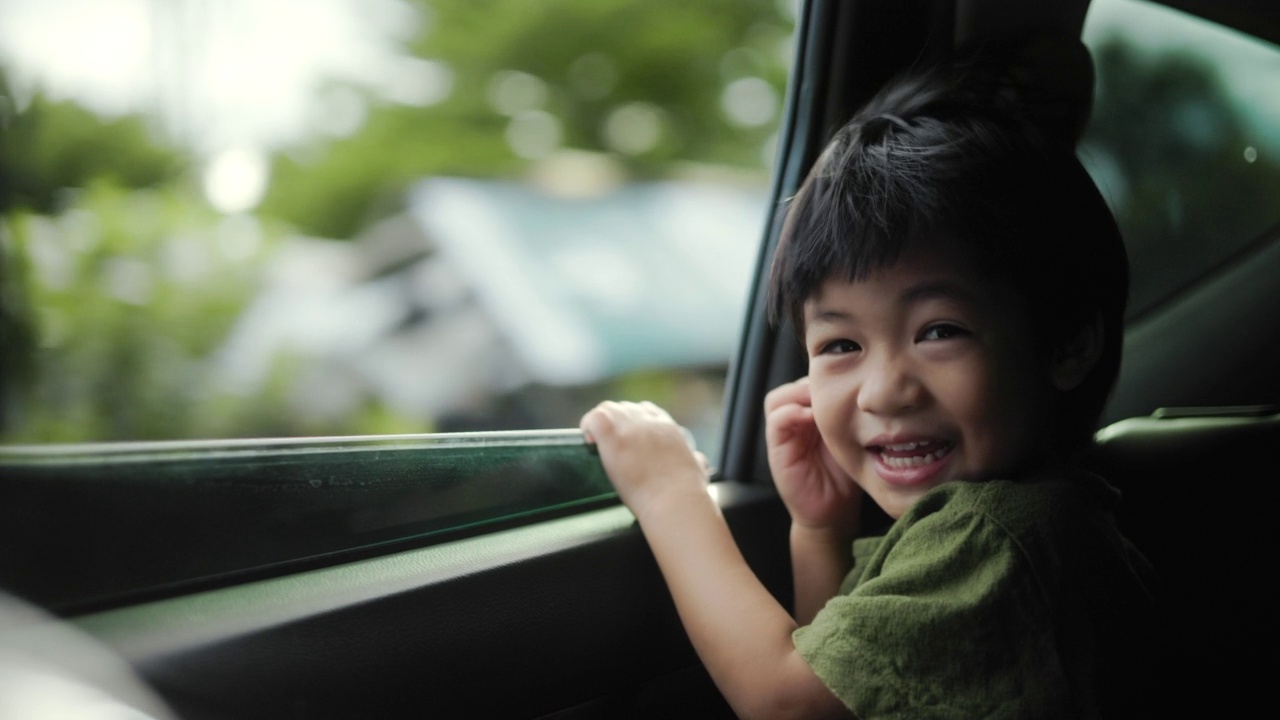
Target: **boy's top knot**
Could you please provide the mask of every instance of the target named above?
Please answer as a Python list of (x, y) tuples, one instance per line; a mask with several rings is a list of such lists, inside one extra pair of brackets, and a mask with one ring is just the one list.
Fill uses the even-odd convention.
[(1049, 141), (1074, 148), (1085, 131), (1092, 109), (1095, 74), (1092, 58), (1087, 48), (1078, 38), (1043, 34), (1006, 50), (999, 68), (999, 94)]
[(889, 132), (895, 127), (905, 130), (911, 130), (911, 124), (892, 113), (883, 113), (868, 119), (862, 123), (860, 134), (862, 141), (866, 144), (878, 144), (884, 141)]
[(1095, 76), (1092, 59), (1086, 47), (1076, 38), (1041, 36), (1013, 45), (986, 45), (979, 49), (961, 52), (953, 62), (917, 71), (893, 80), (860, 111), (850, 124), (859, 127), (861, 140), (868, 145), (880, 144), (895, 128), (909, 129), (923, 120), (964, 123), (979, 118), (1016, 129), (1039, 146), (1072, 151), (1083, 133), (1091, 111)]

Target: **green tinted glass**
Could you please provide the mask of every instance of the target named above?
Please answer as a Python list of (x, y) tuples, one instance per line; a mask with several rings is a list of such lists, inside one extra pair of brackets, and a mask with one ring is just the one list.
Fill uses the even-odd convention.
[(576, 430), (284, 440), (17, 446), (1, 447), (0, 451), (0, 585), (42, 604), (58, 608), (79, 608), (271, 571), (285, 563), (296, 565), (385, 545), (455, 537), (481, 527), (490, 529), (512, 521), (609, 501), (614, 495), (600, 464)]
[(1097, 87), (1092, 121), (1080, 145), (1081, 158), (1114, 210), (1130, 254), (1132, 273), (1129, 318), (1137, 317), (1269, 236), (1280, 220), (1280, 125), (1275, 121), (1280, 114), (1280, 48), (1267, 42), (1157, 4), (1127, 0), (1097, 0), (1091, 4), (1083, 36), (1097, 65)]

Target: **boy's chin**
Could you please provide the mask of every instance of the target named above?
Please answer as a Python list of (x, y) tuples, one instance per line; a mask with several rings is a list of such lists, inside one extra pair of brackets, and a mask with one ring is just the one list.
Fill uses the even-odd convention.
[(897, 520), (906, 512), (922, 497), (935, 487), (944, 484), (949, 480), (941, 480), (936, 483), (907, 490), (899, 489), (888, 489), (880, 488), (875, 491), (870, 491), (865, 487), (863, 488), (867, 495), (892, 519)]

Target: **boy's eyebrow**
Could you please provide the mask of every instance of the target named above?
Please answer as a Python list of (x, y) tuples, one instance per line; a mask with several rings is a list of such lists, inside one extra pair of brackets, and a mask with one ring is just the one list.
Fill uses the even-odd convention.
[[(937, 298), (967, 304), (974, 303), (974, 293), (963, 286), (954, 282), (943, 279), (929, 279), (910, 287), (903, 292), (900, 299), (902, 303), (908, 305), (925, 300)], [(815, 304), (811, 316), (807, 316), (806, 323), (837, 323), (857, 320), (856, 315), (843, 309), (833, 308), (825, 308)]]
[(936, 298), (952, 300), (968, 304), (973, 302), (973, 293), (956, 283), (945, 280), (927, 280), (905, 290), (901, 298), (904, 303), (909, 304), (924, 300)]
[(840, 324), (848, 322), (856, 321), (857, 317), (854, 313), (843, 309), (830, 307), (824, 308), (820, 306), (814, 306), (811, 315), (806, 313), (805, 325), (809, 326), (815, 323), (822, 324)]
[(813, 322), (817, 321), (822, 322), (842, 321), (852, 319), (852, 315), (847, 312), (839, 310), (818, 308), (814, 312), (812, 317), (808, 318), (808, 322)]

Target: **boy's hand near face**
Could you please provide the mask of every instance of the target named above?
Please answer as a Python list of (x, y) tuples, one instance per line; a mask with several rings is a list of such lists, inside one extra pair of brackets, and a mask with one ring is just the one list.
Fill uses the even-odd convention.
[(811, 530), (835, 532), (850, 535), (856, 527), (862, 494), (861, 489), (837, 464), (819, 433), (812, 410), (808, 378), (802, 378), (775, 388), (765, 397), (766, 439), (769, 466), (776, 486), (795, 524)]
[(792, 518), (791, 548), (795, 593), (795, 618), (799, 624), (808, 624), (817, 612), (837, 591), (850, 566), (852, 540), (857, 534), (863, 492), (854, 480), (838, 466), (819, 433), (813, 413), (808, 378), (802, 378), (773, 389), (765, 398), (766, 440), (770, 468), (776, 487)]

